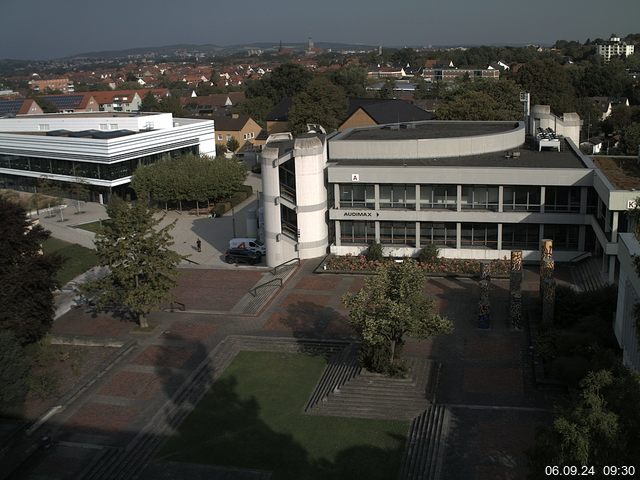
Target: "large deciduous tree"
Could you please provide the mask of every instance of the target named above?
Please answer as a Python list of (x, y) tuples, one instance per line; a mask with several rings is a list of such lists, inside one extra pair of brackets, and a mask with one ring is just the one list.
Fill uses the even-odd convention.
[(8, 330), (0, 330), (0, 412), (7, 407), (14, 407), (22, 402), (28, 390), (26, 379), (30, 369), (29, 361), (26, 357), (24, 349), (18, 340), (12, 332)]
[(130, 313), (142, 328), (147, 327), (147, 315), (170, 297), (170, 290), (175, 284), (176, 269), (182, 257), (170, 248), (173, 244), (170, 232), (176, 222), (159, 229), (160, 220), (140, 201), (131, 206), (115, 196), (107, 209), (110, 219), (97, 234), (95, 242), (99, 264), (108, 268), (108, 275), (86, 285), (84, 291), (86, 297), (95, 303), (98, 309), (111, 310), (123, 309)]
[(565, 68), (555, 61), (550, 59), (543, 60), (535, 60), (526, 64), (520, 68), (514, 77), (515, 81), (527, 91), (531, 93), (531, 100), (532, 104), (536, 104), (549, 105), (554, 113), (561, 115), (566, 112), (571, 112), (575, 111), (575, 92), (570, 78)]
[(293, 98), (292, 106), (289, 112), (289, 121), (294, 132), (298, 133), (305, 132), (307, 124), (320, 124), (328, 131), (334, 131), (344, 119), (347, 109), (347, 98), (342, 87), (334, 85), (327, 79), (323, 77), (316, 77), (307, 85), (305, 89)]
[(0, 195), (0, 280), (0, 330), (11, 330), (21, 344), (26, 344), (37, 340), (47, 333), (53, 320), (54, 308), (53, 292), (57, 285), (55, 275), (62, 261), (59, 257), (42, 254), (41, 246), (50, 235), (41, 226), (35, 225), (29, 221), (23, 208)]
[(364, 366), (379, 371), (385, 371), (394, 365), (398, 347), (403, 344), (405, 334), (418, 339), (452, 332), (453, 322), (438, 314), (435, 301), (424, 296), (425, 273), (414, 260), (406, 260), (399, 264), (387, 264), (379, 268), (376, 275), (368, 278), (360, 292), (346, 294), (343, 298), (343, 302), (349, 310), (349, 323), (363, 339), (362, 359)]
[(637, 407), (640, 402), (640, 374), (619, 365), (614, 371), (604, 370), (589, 373), (580, 384), (580, 390), (577, 396), (566, 409), (556, 416), (552, 426), (539, 432), (535, 447), (530, 453), (530, 479), (538, 479), (549, 478), (545, 474), (545, 465), (569, 466), (574, 465), (593, 465), (600, 474), (604, 465), (633, 465), (640, 456), (640, 412)]
[(444, 100), (437, 108), (436, 115), (438, 119), (449, 120), (485, 120), (502, 121), (522, 119), (524, 114), (522, 106), (519, 100), (519, 94), (520, 90), (516, 84), (509, 80), (490, 81), (486, 80), (478, 80), (471, 82), (459, 82), (447, 92)]

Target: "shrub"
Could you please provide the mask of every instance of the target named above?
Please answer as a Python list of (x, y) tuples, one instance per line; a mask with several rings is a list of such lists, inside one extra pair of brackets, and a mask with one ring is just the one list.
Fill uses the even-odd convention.
[(369, 246), (365, 255), (366, 259), (370, 261), (380, 261), (384, 258), (382, 245), (380, 243), (372, 242)]
[(27, 380), (30, 393), (36, 396), (42, 400), (46, 400), (57, 393), (60, 385), (60, 380), (57, 374), (53, 372), (44, 372), (30, 375)]
[(0, 331), (0, 410), (6, 407), (19, 405), (24, 398), (27, 390), (27, 386), (25, 380), (30, 369), (29, 362), (22, 347), (16, 337), (9, 331)]
[(438, 261), (439, 257), (439, 249), (437, 246), (430, 244), (432, 245), (427, 245), (420, 250), (418, 257), (419, 262), (424, 263), (434, 263)]

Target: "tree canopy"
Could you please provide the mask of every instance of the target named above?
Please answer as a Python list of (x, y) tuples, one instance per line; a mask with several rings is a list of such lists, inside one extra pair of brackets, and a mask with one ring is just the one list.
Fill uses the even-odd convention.
[(302, 91), (311, 80), (312, 74), (303, 66), (292, 63), (286, 63), (277, 67), (270, 73), (264, 76), (259, 80), (246, 82), (246, 93), (248, 98), (265, 97), (269, 99), (272, 104), (276, 104), (284, 98), (293, 96)]
[(444, 101), (438, 105), (436, 115), (438, 119), (449, 120), (485, 120), (502, 121), (523, 119), (523, 108), (519, 99), (520, 88), (513, 82), (509, 80), (492, 81), (488, 80), (477, 80), (472, 82), (457, 82), (454, 87), (446, 92)]
[(98, 309), (117, 310), (123, 308), (137, 320), (142, 328), (146, 326), (146, 317), (150, 311), (160, 306), (170, 295), (170, 290), (174, 286), (177, 267), (182, 257), (169, 248), (173, 245), (170, 233), (176, 222), (159, 229), (160, 220), (140, 201), (131, 206), (115, 196), (106, 209), (110, 220), (103, 223), (95, 241), (99, 265), (109, 268), (108, 274), (102, 278), (88, 284), (84, 288), (84, 294), (91, 301), (95, 303)]
[(334, 131), (344, 119), (347, 109), (347, 99), (344, 90), (340, 87), (333, 84), (327, 79), (323, 77), (316, 77), (297, 95), (293, 97), (292, 106), (289, 112), (289, 121), (294, 132), (299, 133), (306, 131), (306, 124), (311, 123), (320, 124), (328, 131)]
[(365, 366), (380, 371), (387, 370), (395, 364), (397, 347), (403, 343), (403, 337), (407, 334), (415, 338), (427, 338), (441, 334), (450, 333), (453, 329), (453, 322), (438, 314), (435, 301), (424, 296), (425, 273), (415, 261), (407, 259), (399, 264), (385, 264), (378, 269), (377, 274), (366, 279), (364, 286), (359, 292), (346, 294), (342, 301), (349, 310), (349, 322), (363, 340), (363, 361)]
[(634, 465), (640, 457), (640, 412), (637, 407), (640, 402), (640, 375), (621, 366), (614, 371), (604, 370), (589, 373), (580, 384), (580, 390), (569, 407), (556, 416), (552, 426), (539, 432), (536, 446), (530, 453), (530, 479), (548, 478), (545, 473), (544, 465), (593, 465), (599, 470), (605, 465)]
[(18, 340), (12, 332), (8, 330), (0, 330), (0, 412), (6, 407), (11, 407), (21, 403), (28, 391), (26, 379), (30, 369), (30, 365), (23, 348)]
[(54, 309), (53, 292), (57, 285), (55, 277), (62, 260), (55, 256), (41, 254), (42, 243), (50, 236), (40, 225), (35, 225), (27, 219), (25, 209), (1, 196), (0, 198), (0, 264), (0, 281), (2, 285), (0, 292), (0, 330), (11, 330), (21, 344), (31, 343), (39, 339), (48, 332), (53, 321)]
[(514, 76), (514, 80), (526, 90), (531, 93), (531, 104), (549, 105), (554, 113), (561, 115), (566, 112), (571, 112), (575, 111), (575, 93), (571, 79), (565, 68), (555, 61), (550, 59), (534, 60), (522, 66)]
[(246, 166), (234, 159), (229, 159), (219, 156), (214, 159), (204, 156), (189, 154), (173, 159), (167, 159), (145, 166), (138, 167), (134, 173), (131, 185), (138, 195), (147, 195), (152, 199), (159, 202), (201, 201), (216, 200), (227, 198), (241, 187), (247, 175)]

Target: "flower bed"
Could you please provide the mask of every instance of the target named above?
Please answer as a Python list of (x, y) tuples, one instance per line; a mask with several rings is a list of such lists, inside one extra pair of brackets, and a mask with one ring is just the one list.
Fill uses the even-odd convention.
[[(325, 262), (327, 272), (355, 272), (364, 273), (369, 272), (373, 273), (380, 266), (386, 263), (393, 262), (393, 259), (386, 259), (379, 261), (373, 261), (369, 260), (363, 255), (347, 255), (341, 256), (328, 256)], [(479, 275), (482, 261), (471, 259), (454, 259), (440, 258), (435, 261), (427, 263), (419, 263), (428, 274), (441, 275)], [(490, 260), (490, 271), (493, 276), (506, 276), (509, 274), (510, 264), (509, 260)]]

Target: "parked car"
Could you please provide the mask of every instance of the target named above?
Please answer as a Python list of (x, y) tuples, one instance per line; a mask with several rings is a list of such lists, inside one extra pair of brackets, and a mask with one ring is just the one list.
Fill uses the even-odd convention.
[(264, 244), (255, 238), (232, 238), (229, 242), (229, 249), (235, 249), (242, 248), (254, 251), (259, 253), (262, 255), (266, 255), (266, 248)]
[(259, 252), (255, 252), (251, 250), (244, 248), (233, 248), (228, 250), (227, 250), (224, 257), (226, 262), (231, 264), (234, 263), (245, 263), (253, 265), (259, 263), (260, 263), (262, 256)]

